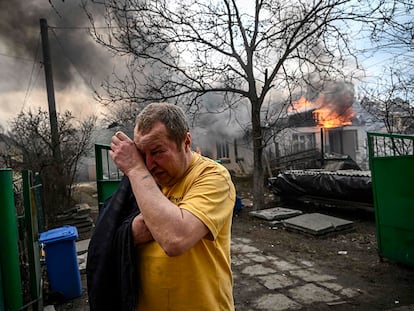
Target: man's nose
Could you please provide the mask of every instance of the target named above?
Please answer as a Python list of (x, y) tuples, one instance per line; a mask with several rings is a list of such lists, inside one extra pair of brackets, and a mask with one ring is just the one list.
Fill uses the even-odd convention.
[(151, 172), (151, 171), (155, 166), (156, 165), (154, 159), (153, 161), (153, 157), (150, 155), (146, 155), (145, 159), (146, 165), (149, 171)]

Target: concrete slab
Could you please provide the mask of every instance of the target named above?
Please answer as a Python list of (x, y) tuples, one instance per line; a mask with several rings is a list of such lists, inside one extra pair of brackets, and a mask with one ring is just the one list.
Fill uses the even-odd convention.
[(273, 260), (272, 257), (268, 256), (268, 258), (277, 269), (283, 271), (288, 271), (292, 270), (301, 269), (301, 267), (290, 262), (280, 259)]
[(231, 243), (231, 251), (234, 253), (245, 253), (260, 252), (260, 250), (252, 246), (244, 244), (236, 243)]
[(243, 254), (232, 254), (231, 259), (232, 265), (237, 266), (243, 265), (245, 264), (249, 264), (251, 263), (251, 259), (247, 257)]
[(276, 270), (264, 266), (260, 264), (255, 264), (257, 265), (253, 265), (249, 266), (242, 270), (242, 273), (245, 274), (252, 276), (267, 275), (267, 274), (276, 273)]
[(336, 292), (338, 292), (343, 289), (343, 288), (344, 287), (339, 284), (331, 282), (319, 282), (319, 285), (321, 285), (327, 288)]
[(283, 219), (283, 223), (286, 228), (295, 230), (314, 235), (321, 235), (337, 231), (351, 230), (353, 226), (353, 222), (343, 219), (323, 214), (317, 213), (311, 213), (309, 214), (305, 214), (284, 220)]
[(328, 291), (314, 284), (310, 283), (289, 290), (290, 295), (294, 300), (305, 304), (309, 304), (317, 302), (331, 302), (336, 300), (340, 300), (340, 297), (335, 295)]
[(268, 259), (267, 257), (262, 255), (263, 254), (255, 253), (249, 253), (245, 255), (253, 261), (258, 263), (262, 263), (268, 261)]
[(271, 208), (262, 210), (252, 211), (248, 214), (258, 218), (267, 220), (271, 221), (284, 219), (302, 214), (302, 212), (298, 210), (295, 210), (286, 208), (278, 207), (274, 207), (276, 208)]
[(299, 278), (307, 282), (323, 282), (335, 280), (336, 278), (337, 277), (325, 274), (324, 274), (319, 271), (315, 269), (309, 268), (310, 269), (294, 270), (289, 271), (291, 275)]
[(294, 301), (290, 299), (286, 296), (282, 294), (268, 294), (270, 295), (265, 295), (261, 297), (256, 300), (256, 310), (270, 310), (275, 311), (292, 310), (301, 309), (302, 307), (301, 305)]
[(287, 277), (288, 276), (277, 274), (268, 274), (270, 275), (261, 276), (258, 278), (260, 283), (264, 284), (262, 285), (271, 290), (279, 289), (291, 286), (297, 283), (297, 281)]

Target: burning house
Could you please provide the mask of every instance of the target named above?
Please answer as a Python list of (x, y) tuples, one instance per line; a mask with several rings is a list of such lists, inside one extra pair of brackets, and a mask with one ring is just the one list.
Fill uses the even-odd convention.
[(289, 109), (285, 127), (279, 134), (275, 140), (279, 156), (273, 166), (278, 168), (278, 175), (269, 179), (269, 186), (276, 194), (282, 196), (322, 198), (356, 201), (371, 204), (372, 200), (371, 177), (368, 168), (368, 157), (366, 145), (366, 132), (364, 124), (357, 119), (352, 106), (354, 99), (349, 93), (321, 94), (314, 102), (302, 97), (293, 103)]
[(319, 168), (331, 165), (332, 169), (339, 168), (358, 168), (364, 170), (368, 169), (368, 159), (366, 145), (366, 132), (364, 124), (359, 121), (353, 110), (353, 95), (339, 94), (322, 94), (314, 102), (303, 97), (292, 103), (288, 110), (288, 114), (284, 128), (275, 139), (274, 151), (278, 156), (273, 166), (283, 169), (296, 169)]
[[(354, 99), (353, 92), (345, 88), (331, 88), (332, 92), (326, 92), (319, 96), (313, 102), (302, 97), (291, 105), (288, 110), (287, 117), (278, 121), (279, 130), (272, 128), (264, 128), (264, 134), (270, 136), (264, 155), (264, 164), (268, 175), (273, 175), (282, 170), (291, 169), (317, 169), (330, 166), (332, 170), (349, 168), (364, 170), (368, 169), (368, 159), (366, 149), (366, 133), (364, 125), (358, 120), (352, 106)], [(229, 130), (210, 121), (215, 126), (209, 126), (206, 133), (202, 132), (195, 134), (195, 145), (199, 144), (202, 154), (217, 160), (224, 164), (231, 172), (237, 175), (248, 175), (252, 173), (253, 165), (253, 152), (250, 139), (234, 133), (228, 134)], [(200, 137), (209, 137), (208, 141), (198, 141)]]

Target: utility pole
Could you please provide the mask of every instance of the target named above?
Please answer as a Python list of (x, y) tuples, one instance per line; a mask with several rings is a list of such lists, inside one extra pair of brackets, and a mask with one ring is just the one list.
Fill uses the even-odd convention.
[(42, 44), (43, 58), (43, 62), (45, 73), (46, 84), (48, 101), (49, 113), (50, 124), (53, 156), (57, 163), (61, 163), (62, 156), (61, 155), (60, 144), (59, 140), (58, 127), (55, 99), (54, 90), (52, 70), (50, 50), (49, 44), (48, 33), (48, 27), (46, 19), (42, 18), (40, 21), (41, 34)]

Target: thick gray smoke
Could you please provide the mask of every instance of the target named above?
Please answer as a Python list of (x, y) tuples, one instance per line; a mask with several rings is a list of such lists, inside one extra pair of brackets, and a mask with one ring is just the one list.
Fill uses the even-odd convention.
[(97, 45), (90, 37), (88, 33), (89, 22), (80, 5), (80, 0), (71, 0), (67, 1), (57, 0), (48, 0), (16, 1), (0, 0), (0, 40), (3, 53), (18, 59), (37, 59), (40, 63), (42, 59), (40, 32), (40, 18), (45, 18), (50, 28), (48, 32), (52, 61), (53, 76), (56, 90), (61, 90), (70, 86), (75, 81), (75, 76), (80, 77), (86, 82), (102, 80), (112, 68), (108, 68), (108, 55), (103, 48)]
[(347, 109), (353, 105), (354, 99), (354, 88), (353, 84), (349, 83), (341, 82), (336, 82), (334, 83), (328, 83), (325, 88), (323, 92), (324, 98), (319, 104), (322, 106), (329, 105), (333, 105), (337, 106), (337, 109), (342, 110)]

